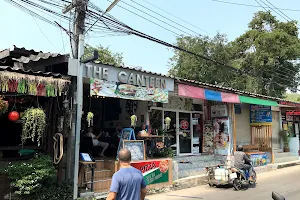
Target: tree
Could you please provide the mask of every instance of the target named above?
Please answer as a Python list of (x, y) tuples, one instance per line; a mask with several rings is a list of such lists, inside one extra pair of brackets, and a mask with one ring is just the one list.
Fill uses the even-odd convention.
[(298, 38), (298, 29), (295, 21), (285, 22), (280, 22), (268, 12), (260, 12), (254, 15), (253, 19), (249, 24), (249, 29), (242, 35), (233, 41), (228, 43), (225, 35), (217, 34), (214, 38), (202, 37), (183, 37), (177, 38), (176, 45), (183, 48), (210, 58), (242, 70), (244, 73), (238, 73), (230, 69), (196, 57), (192, 55), (176, 50), (174, 55), (170, 60), (170, 74), (184, 78), (215, 84), (220, 84), (243, 90), (281, 98), (287, 88), (296, 88), (298, 84), (299, 63), (295, 62), (300, 57), (300, 41)]
[(292, 93), (285, 93), (284, 95), (284, 99), (288, 100), (289, 101), (296, 102), (300, 102), (300, 94)]
[[(214, 84), (224, 85), (229, 86), (229, 85), (227, 80), (231, 80), (234, 73), (227, 68), (221, 67), (216, 65), (211, 62), (181, 51), (175, 50), (174, 55), (170, 60), (170, 68), (169, 73), (172, 75), (193, 80)], [(218, 34), (213, 38), (198, 36), (200, 37), (192, 37), (188, 36), (182, 37), (177, 38), (176, 45), (180, 47), (215, 60), (221, 61), (226, 64), (230, 64), (231, 56), (228, 43), (225, 35)]]
[(295, 62), (300, 56), (300, 41), (298, 37), (298, 30), (296, 21), (285, 22), (281, 22), (269, 12), (264, 12), (260, 11), (254, 15), (254, 17), (249, 24), (249, 29), (242, 35), (230, 44), (233, 56), (232, 58), (241, 69), (245, 70), (250, 74), (252, 79), (253, 79), (252, 84), (245, 86), (246, 90), (270, 96), (281, 97), (285, 92), (286, 88), (296, 88), (298, 84), (299, 63)]
[(113, 65), (117, 66), (121, 66), (123, 63), (123, 57), (121, 53), (113, 53), (107, 46), (106, 48), (101, 45), (97, 46), (98, 47), (93, 47), (89, 45), (86, 45), (85, 50), (85, 52), (90, 52), (96, 50), (98, 51), (99, 57), (95, 62), (98, 63)]

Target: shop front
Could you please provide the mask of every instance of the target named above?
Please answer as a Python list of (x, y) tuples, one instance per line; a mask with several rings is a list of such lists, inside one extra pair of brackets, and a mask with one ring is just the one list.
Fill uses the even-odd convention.
[[(282, 109), (282, 130), (287, 132), (289, 136), (289, 139), (288, 144), (289, 150), (292, 155), (297, 156), (299, 151), (299, 134), (300, 114), (300, 110), (299, 110), (296, 108), (286, 108)], [(288, 151), (287, 147), (285, 150)], [(282, 145), (285, 146), (285, 144)]]
[(280, 129), (279, 116), (279, 108), (277, 102), (268, 100), (255, 98), (251, 97), (241, 97), (241, 104), (236, 104), (235, 107), (236, 131), (236, 144), (244, 146), (244, 151), (249, 155), (253, 161), (254, 166), (265, 165), (273, 162), (273, 149), (279, 147), (279, 133)]
[[(132, 166), (137, 168), (142, 171), (146, 182), (152, 187), (167, 185), (172, 184), (172, 151), (170, 147), (175, 135), (164, 133), (171, 128), (166, 128), (163, 122), (168, 121), (162, 114), (159, 119), (153, 115), (155, 108), (164, 108), (169, 103), (170, 93), (174, 91), (174, 80), (169, 77), (139, 70), (131, 69), (123, 67), (117, 67), (106, 65), (89, 63), (83, 68), (84, 82), (84, 87), (83, 106), (82, 131), (80, 153), (89, 153), (93, 155), (96, 160), (96, 169), (93, 186), (95, 192), (108, 191), (113, 173), (118, 170), (118, 163), (116, 160), (119, 149), (126, 147), (131, 151), (132, 157)], [(93, 148), (92, 153), (88, 147), (92, 145), (90, 138), (86, 137), (88, 127), (92, 129), (95, 136), (99, 135), (99, 141), (109, 144), (104, 153), (104, 157), (100, 157), (99, 151)], [(79, 185), (83, 185), (93, 175), (89, 174), (86, 180), (80, 180)], [(69, 68), (69, 75), (75, 76), (76, 72)], [(172, 118), (168, 124), (176, 122)], [(155, 123), (160, 123), (159, 127)], [(106, 174), (101, 173), (106, 170)], [(103, 152), (100, 147), (100, 152)]]

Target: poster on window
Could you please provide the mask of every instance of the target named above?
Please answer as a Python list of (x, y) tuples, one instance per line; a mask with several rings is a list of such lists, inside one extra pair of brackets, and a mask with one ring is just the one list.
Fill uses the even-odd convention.
[(230, 133), (229, 124), (229, 118), (216, 118), (218, 119), (214, 119), (213, 124), (214, 142), (215, 150), (215, 154), (222, 155), (226, 155), (230, 154), (231, 150), (231, 142), (232, 138)]
[(139, 87), (137, 86), (126, 84), (117, 83), (94, 79), (90, 79), (90, 95), (93, 96), (100, 96), (118, 98), (133, 100), (151, 101), (153, 102), (168, 103), (168, 92), (169, 91), (158, 88)]
[(212, 121), (205, 121), (204, 126), (203, 143), (203, 153), (206, 153), (213, 154), (214, 150), (214, 141), (213, 126)]

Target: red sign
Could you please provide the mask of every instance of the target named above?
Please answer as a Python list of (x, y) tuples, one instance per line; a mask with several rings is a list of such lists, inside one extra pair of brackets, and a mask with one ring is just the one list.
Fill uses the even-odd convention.
[(169, 180), (169, 161), (167, 160), (148, 160), (150, 161), (136, 162), (132, 162), (131, 165), (142, 172), (144, 179), (147, 185), (154, 184), (162, 183), (170, 181)]
[(280, 101), (279, 104), (284, 105), (292, 106), (296, 107), (300, 107), (300, 103), (296, 103), (284, 101)]
[(180, 123), (180, 128), (185, 130), (189, 128), (189, 122), (185, 120), (182, 120)]
[(286, 115), (289, 116), (291, 116), (300, 115), (300, 110), (288, 110), (290, 111), (286, 111)]

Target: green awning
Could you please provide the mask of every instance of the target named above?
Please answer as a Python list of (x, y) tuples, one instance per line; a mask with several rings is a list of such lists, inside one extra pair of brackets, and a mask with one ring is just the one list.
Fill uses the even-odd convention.
[(239, 96), (240, 101), (241, 103), (254, 104), (258, 105), (273, 106), (278, 106), (278, 103), (275, 101), (261, 99), (250, 97), (243, 96)]

